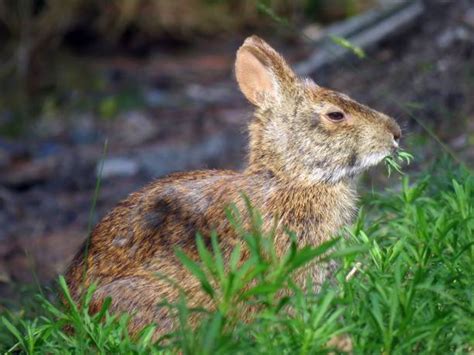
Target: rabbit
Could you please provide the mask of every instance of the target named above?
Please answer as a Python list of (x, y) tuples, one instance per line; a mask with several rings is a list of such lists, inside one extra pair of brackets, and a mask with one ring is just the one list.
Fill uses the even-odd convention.
[[(111, 312), (133, 314), (129, 327), (132, 335), (148, 324), (157, 323), (157, 332), (170, 331), (175, 326), (166, 309), (157, 307), (160, 300), (177, 301), (180, 292), (157, 274), (165, 275), (177, 281), (185, 292), (190, 306), (207, 306), (210, 301), (198, 282), (177, 259), (174, 250), (179, 247), (192, 258), (198, 259), (195, 239), (196, 231), (207, 237), (214, 229), (226, 259), (240, 238), (225, 216), (225, 208), (231, 203), (244, 210), (241, 193), (249, 197), (253, 205), (262, 215), (265, 227), (270, 228), (276, 218), (278, 222), (275, 240), (277, 251), (281, 256), (290, 244), (285, 227), (297, 233), (299, 246), (316, 246), (328, 240), (344, 226), (350, 224), (356, 212), (357, 195), (355, 189), (355, 177), (368, 168), (377, 164), (397, 149), (401, 131), (395, 120), (355, 101), (344, 94), (318, 86), (313, 80), (299, 78), (280, 55), (263, 40), (256, 36), (248, 37), (237, 51), (235, 65), (235, 77), (242, 93), (255, 107), (254, 116), (249, 125), (249, 150), (247, 167), (242, 172), (219, 170), (197, 171), (171, 174), (152, 183), (121, 201), (93, 230), (88, 247), (84, 247), (73, 260), (66, 274), (66, 279), (74, 299), (79, 300), (85, 287), (96, 282), (97, 288), (90, 305), (91, 312), (98, 312), (106, 296), (112, 297)], [(301, 284), (309, 276), (315, 284), (321, 284), (332, 272), (327, 268), (315, 263), (306, 269), (305, 273), (295, 276)]]

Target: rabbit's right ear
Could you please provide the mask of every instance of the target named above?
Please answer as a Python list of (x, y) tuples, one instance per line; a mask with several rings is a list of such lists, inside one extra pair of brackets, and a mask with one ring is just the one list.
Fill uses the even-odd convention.
[(294, 85), (296, 78), (295, 74), (280, 55), (264, 41), (256, 36), (248, 37), (237, 52), (235, 67), (235, 72), (237, 81), (242, 92), (250, 102), (257, 106), (261, 106), (266, 100), (280, 101), (286, 90)]

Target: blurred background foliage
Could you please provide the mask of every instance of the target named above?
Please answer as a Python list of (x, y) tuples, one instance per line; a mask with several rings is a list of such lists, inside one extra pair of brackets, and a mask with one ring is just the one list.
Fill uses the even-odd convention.
[[(326, 23), (352, 16), (374, 5), (375, 0), (176, 0), (116, 0), (106, 1), (84, 0), (1, 0), (0, 5), (0, 58), (3, 64), (0, 68), (0, 114), (4, 116), (0, 121), (0, 133), (14, 136), (22, 133), (26, 120), (41, 111), (50, 112), (62, 103), (69, 101), (67, 89), (73, 87), (79, 89), (101, 89), (105, 86), (101, 80), (84, 74), (85, 68), (77, 57), (89, 53), (102, 55), (119, 51), (138, 56), (146, 55), (152, 45), (159, 44), (173, 45), (190, 43), (197, 38), (209, 38), (222, 37), (237, 31), (249, 32), (276, 29), (283, 36), (292, 35), (280, 28), (287, 22), (302, 24), (316, 21)], [(71, 100), (80, 106), (99, 106), (99, 112), (105, 117), (112, 117), (118, 109), (117, 101), (107, 97), (105, 101)]]

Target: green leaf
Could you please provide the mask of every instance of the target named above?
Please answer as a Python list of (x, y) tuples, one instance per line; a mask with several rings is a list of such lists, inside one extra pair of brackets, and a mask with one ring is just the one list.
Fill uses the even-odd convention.
[(214, 230), (211, 234), (211, 242), (213, 250), (214, 256), (214, 263), (216, 270), (221, 282), (225, 279), (225, 265), (223, 256), (218, 242), (218, 238), (216, 233)]
[(196, 237), (196, 242), (198, 253), (202, 262), (210, 273), (215, 274), (216, 270), (216, 269), (212, 255), (207, 248), (204, 243), (204, 241), (202, 235), (198, 233)]
[(334, 247), (339, 240), (340, 239), (336, 238), (325, 242), (318, 246), (319, 247), (314, 247), (306, 246), (296, 252), (296, 253), (292, 259), (288, 261), (288, 267), (291, 272), (299, 268), (313, 260), (317, 257), (322, 255), (330, 249)]
[(18, 341), (18, 343), (23, 349), (27, 349), (27, 347), (24, 341), (24, 339), (20, 332), (7, 318), (3, 317), (2, 316), (2, 321), (3, 323), (10, 332), (11, 333), (13, 334)]
[(215, 350), (216, 344), (220, 335), (220, 331), (222, 327), (224, 319), (220, 312), (213, 313), (213, 315), (209, 324), (208, 325), (207, 330), (204, 337), (203, 346), (202, 350), (204, 354), (214, 354)]
[(334, 35), (329, 35), (330, 39), (336, 44), (344, 48), (349, 50), (353, 53), (360, 59), (362, 59), (366, 57), (365, 53), (362, 48), (351, 43), (351, 42), (344, 38)]
[(250, 289), (243, 294), (243, 296), (247, 298), (252, 296), (273, 294), (281, 288), (281, 285), (273, 284), (268, 284), (264, 284), (258, 285)]
[(174, 252), (180, 261), (193, 275), (197, 277), (201, 284), (202, 289), (209, 295), (212, 297), (214, 297), (215, 292), (208, 280), (205, 274), (199, 265), (199, 264), (190, 259), (182, 250), (178, 249)]
[(235, 271), (236, 270), (241, 257), (241, 247), (239, 243), (235, 245), (230, 257), (229, 266), (230, 264), (230, 269), (231, 271)]

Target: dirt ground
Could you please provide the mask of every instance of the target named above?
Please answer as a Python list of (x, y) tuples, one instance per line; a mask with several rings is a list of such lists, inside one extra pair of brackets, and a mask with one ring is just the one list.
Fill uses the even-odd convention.
[[(64, 270), (68, 262), (86, 237), (90, 222), (95, 223), (122, 198), (151, 180), (174, 171), (209, 168), (241, 168), (245, 165), (246, 125), (251, 117), (251, 108), (238, 91), (232, 73), (234, 54), (245, 35), (241, 34), (231, 38), (208, 41), (201, 39), (190, 47), (175, 49), (157, 47), (146, 57), (111, 55), (106, 57), (82, 56), (77, 61), (95, 75), (103, 77), (109, 86), (141, 90), (144, 104), (129, 110), (122, 110), (114, 119), (99, 119), (96, 112), (66, 112), (64, 117), (41, 115), (30, 132), (19, 139), (0, 138), (0, 282), (0, 295), (14, 297), (12, 285), (33, 281), (36, 275), (41, 282), (48, 282)], [(415, 154), (419, 163), (435, 159), (439, 153), (437, 145), (421, 126), (419, 122), (427, 126), (464, 161), (471, 164), (474, 160), (474, 5), (471, 0), (453, 2), (427, 2), (423, 16), (407, 30), (369, 50), (365, 60), (349, 58), (311, 74), (316, 83), (342, 91), (365, 103), (398, 119), (403, 125), (406, 138), (404, 145)], [(266, 38), (294, 64), (307, 55), (312, 48), (300, 41), (284, 41), (270, 36)], [(90, 218), (93, 195), (102, 160), (103, 172), (97, 205)]]

